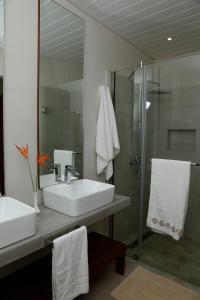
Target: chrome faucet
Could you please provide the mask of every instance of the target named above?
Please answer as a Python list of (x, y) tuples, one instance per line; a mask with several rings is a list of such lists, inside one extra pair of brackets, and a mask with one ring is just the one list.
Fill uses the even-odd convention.
[(56, 182), (60, 182), (61, 180), (61, 164), (55, 164), (54, 167), (49, 169), (49, 172), (53, 172), (51, 171), (55, 172), (55, 178)]
[(66, 165), (65, 168), (65, 173), (64, 180), (67, 184), (71, 184), (71, 180), (72, 174), (73, 166), (69, 165)]
[(55, 177), (57, 182), (60, 182), (61, 180), (61, 164), (55, 164)]

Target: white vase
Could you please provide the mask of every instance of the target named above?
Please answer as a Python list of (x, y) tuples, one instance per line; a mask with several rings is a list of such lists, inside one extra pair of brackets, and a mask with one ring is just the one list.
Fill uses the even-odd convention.
[(36, 211), (37, 214), (40, 214), (40, 210), (38, 206), (38, 193), (36, 192), (34, 192), (34, 207)]

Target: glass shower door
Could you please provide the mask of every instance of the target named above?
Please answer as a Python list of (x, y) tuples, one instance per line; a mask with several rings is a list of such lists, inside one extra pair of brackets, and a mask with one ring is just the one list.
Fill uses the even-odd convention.
[[(147, 213), (149, 196), (150, 170), (150, 163), (146, 164), (146, 155), (148, 160), (153, 156), (152, 147), (156, 142), (153, 128), (146, 129), (146, 115), (149, 121), (150, 115), (146, 113), (151, 106), (151, 114), (154, 110), (154, 105), (148, 98), (148, 91), (151, 87), (152, 76), (153, 72), (152, 66), (141, 66), (134, 71), (133, 69), (121, 71), (115, 73), (115, 80), (114, 102), (116, 117), (121, 148), (120, 154), (116, 157), (114, 165), (114, 183), (116, 187), (116, 193), (127, 195), (131, 197), (131, 206), (114, 216), (114, 238), (125, 242), (128, 246), (128, 255), (137, 259), (141, 257), (142, 251), (142, 241), (148, 238), (150, 234), (149, 230), (146, 226), (145, 218)], [(155, 114), (150, 117), (155, 119)]]
[(128, 78), (129, 74), (134, 70), (126, 70), (128, 74), (124, 74), (124, 71), (115, 72), (115, 90), (114, 92), (115, 96), (114, 102), (120, 145), (120, 153), (116, 158), (114, 164), (114, 183), (116, 187), (116, 193), (130, 196), (131, 200), (131, 206), (118, 213), (114, 216), (113, 225), (114, 238), (124, 242), (130, 246), (136, 241), (138, 234), (138, 204), (137, 181), (137, 173), (133, 165), (137, 150), (137, 133), (134, 127), (134, 106), (133, 102), (134, 96), (134, 84), (133, 80)]
[(143, 100), (144, 102), (148, 101), (151, 105), (145, 112), (145, 126), (146, 130), (145, 141), (145, 159), (144, 176), (145, 178), (143, 186), (144, 194), (142, 218), (143, 220), (143, 226), (142, 233), (148, 233), (142, 244), (141, 261), (156, 268), (191, 282), (200, 286), (200, 220), (199, 216), (200, 206), (200, 190), (199, 186), (200, 174), (200, 167), (196, 166), (191, 167), (190, 189), (189, 194), (188, 206), (183, 236), (177, 241), (168, 236), (153, 232), (146, 227), (146, 223), (149, 200), (151, 173), (151, 164), (150, 159), (154, 157), (157, 158), (188, 161), (199, 162), (200, 158), (200, 97), (200, 68), (196, 67), (197, 58), (191, 57), (180, 58), (144, 67), (146, 87), (146, 94)]
[(200, 162), (200, 67), (196, 64), (200, 59), (200, 54), (144, 66), (136, 70), (127, 70), (115, 73), (115, 107), (121, 150), (115, 161), (114, 172), (114, 182), (117, 192), (131, 197), (131, 206), (118, 214), (114, 217), (114, 238), (126, 242), (129, 246), (128, 255), (139, 258), (142, 262), (146, 264), (196, 284), (200, 286), (200, 220), (199, 216), (200, 208), (200, 167), (192, 166), (191, 171), (190, 188), (188, 206), (183, 236), (177, 241), (168, 236), (153, 232), (146, 224), (149, 201), (151, 176), (151, 158), (182, 160), (196, 162)]

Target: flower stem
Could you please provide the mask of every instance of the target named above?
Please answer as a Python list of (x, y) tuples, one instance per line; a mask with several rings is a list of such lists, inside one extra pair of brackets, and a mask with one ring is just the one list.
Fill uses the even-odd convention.
[(36, 174), (35, 187), (35, 192), (38, 192), (38, 176)]
[(36, 192), (33, 180), (33, 178), (30, 165), (29, 160), (27, 157), (27, 161), (30, 174), (32, 184), (33, 190), (33, 192)]

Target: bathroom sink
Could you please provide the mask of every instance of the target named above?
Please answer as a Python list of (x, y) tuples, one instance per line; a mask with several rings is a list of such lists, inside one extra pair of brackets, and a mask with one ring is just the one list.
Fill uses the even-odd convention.
[(0, 197), (0, 248), (2, 248), (19, 241), (29, 237), (36, 233), (36, 213), (35, 209), (21, 202), (10, 197)]
[(115, 185), (106, 184), (101, 182), (83, 179), (72, 182), (71, 184), (62, 183), (64, 184), (59, 184), (49, 187), (43, 188), (44, 202), (45, 207), (47, 207), (70, 216), (77, 216), (88, 212), (94, 210), (107, 204), (113, 201)]

